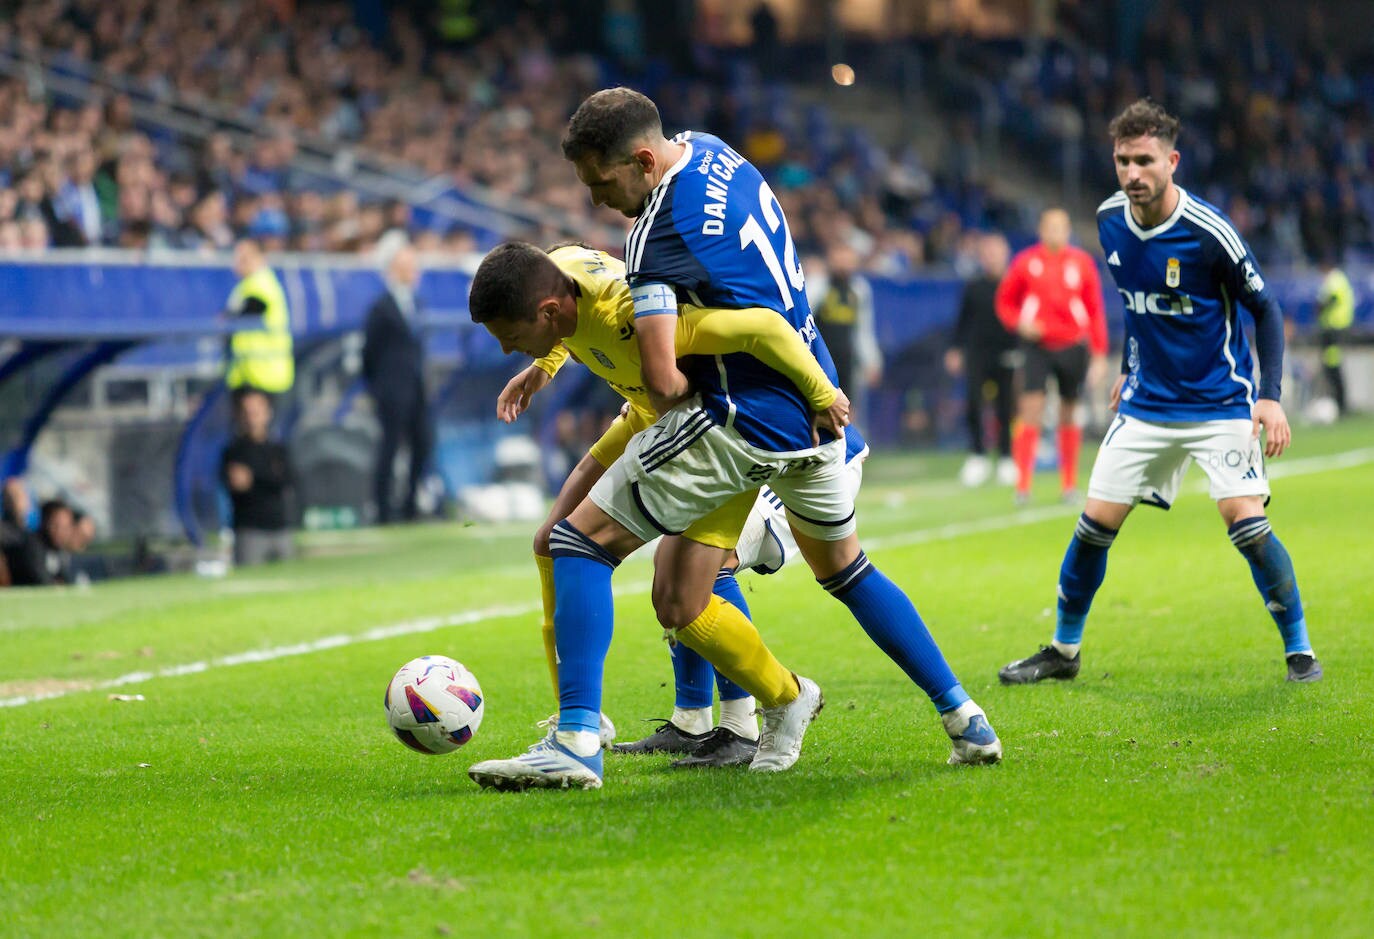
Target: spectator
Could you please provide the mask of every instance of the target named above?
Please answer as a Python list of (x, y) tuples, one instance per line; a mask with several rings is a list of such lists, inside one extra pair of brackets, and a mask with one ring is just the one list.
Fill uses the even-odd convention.
[(289, 519), (288, 494), (293, 484), (293, 475), (286, 447), (268, 438), (273, 412), (269, 395), (257, 389), (247, 388), (236, 397), (237, 433), (224, 450), (221, 460), (221, 478), (229, 492), (232, 508), (232, 527), (234, 534), (234, 563), (242, 567), (295, 557), (295, 547)]
[(32, 508), (31, 502), (26, 485), (21, 476), (13, 476), (6, 479), (0, 489), (0, 523), (6, 523), (28, 531)]
[(1004, 235), (992, 233), (979, 237), (977, 251), (981, 272), (965, 285), (953, 342), (945, 355), (945, 368), (952, 376), (965, 375), (966, 423), (970, 444), (970, 454), (960, 472), (960, 481), (967, 487), (980, 486), (992, 476), (993, 465), (986, 455), (984, 409), (989, 400), (993, 403), (996, 423), (997, 453), (996, 473), (999, 485), (1013, 486), (1017, 479), (1016, 467), (1011, 457), (1010, 429), (1012, 414), (1016, 341), (997, 316), (995, 297), (998, 286), (1007, 269), (1010, 250)]
[(279, 394), (290, 390), (294, 381), (294, 366), (290, 316), (284, 291), (276, 275), (267, 263), (260, 245), (252, 239), (244, 239), (235, 244), (233, 265), (236, 276), (240, 278), (227, 303), (227, 315), (237, 318), (252, 316), (261, 318), (261, 326), (239, 329), (230, 336), (226, 384), (234, 392), (251, 388), (272, 394)]
[(376, 406), (381, 430), (374, 475), (374, 492), (378, 523), (387, 524), (393, 520), (393, 465), (399, 448), (404, 444), (409, 452), (408, 484), (401, 511), (403, 519), (412, 520), (417, 516), (417, 492), (433, 449), (434, 431), (424, 385), (424, 348), (416, 289), (420, 275), (416, 253), (409, 244), (394, 244), (383, 257), (386, 289), (368, 309), (363, 352), (363, 375)]
[(1076, 498), (1077, 464), (1082, 434), (1075, 411), (1085, 380), (1094, 385), (1106, 374), (1107, 331), (1100, 279), (1094, 259), (1084, 251), (1069, 244), (1071, 225), (1067, 211), (1053, 207), (1042, 212), (1039, 229), (1040, 242), (1017, 254), (996, 293), (997, 314), (1005, 327), (1022, 337), (1024, 358), (1022, 390), (1018, 403), (1019, 425), (1012, 448), (1017, 470), (1016, 503), (1027, 505), (1041, 430), (1048, 378), (1053, 373), (1059, 396), (1058, 443), (1061, 477), (1061, 496), (1067, 501)]
[(96, 537), (97, 531), (94, 519), (90, 514), (77, 509), (73, 513), (73, 525), (70, 543), (70, 565), (74, 582), (79, 584), (109, 578), (110, 568), (106, 558), (98, 554), (88, 552)]
[(16, 545), (5, 552), (11, 580), (14, 586), (34, 586), (72, 583), (70, 551), (73, 522), (72, 509), (62, 500), (54, 499), (44, 502), (40, 509), (40, 526), (37, 535), (25, 537)]
[(1337, 414), (1344, 414), (1347, 406), (1345, 384), (1342, 369), (1342, 355), (1341, 344), (1348, 334), (1353, 323), (1355, 304), (1354, 292), (1348, 277), (1337, 263), (1333, 254), (1323, 255), (1320, 266), (1323, 276), (1318, 297), (1318, 323), (1321, 333), (1321, 355), (1323, 372), (1331, 395), (1336, 404)]
[(74, 510), (71, 542), (70, 548), (73, 553), (79, 553), (87, 551), (94, 540), (96, 535), (96, 527), (93, 517), (85, 511), (79, 510)]
[(0, 495), (0, 586), (10, 586), (13, 582), (10, 560), (12, 556), (25, 556), (29, 550), (27, 546), (29, 539), (34, 537), (27, 526), (30, 509), (29, 495), (21, 477), (11, 477), (4, 482)]
[(62, 210), (72, 224), (74, 232), (80, 236), (80, 244), (91, 246), (103, 244), (104, 232), (103, 216), (99, 196), (94, 182), (97, 170), (95, 155), (89, 147), (83, 147), (68, 159), (68, 177), (60, 193)]

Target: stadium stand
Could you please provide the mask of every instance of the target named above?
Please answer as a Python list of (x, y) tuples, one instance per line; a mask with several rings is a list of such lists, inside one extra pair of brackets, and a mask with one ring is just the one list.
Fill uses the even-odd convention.
[[(0, 113), (13, 128), (0, 159), (9, 165), (4, 188), (21, 190), (22, 211), (0, 211), (0, 220), (43, 217), (51, 245), (98, 243), (140, 248), (223, 250), (229, 231), (264, 238), (270, 248), (331, 252), (366, 248), (397, 222), (412, 229), (421, 250), (470, 250), (512, 234), (542, 242), (573, 234), (610, 248), (619, 240), (613, 215), (595, 215), (563, 167), (557, 144), (567, 114), (589, 91), (629, 76), (613, 62), (582, 53), (556, 54), (581, 39), (526, 15), (462, 51), (428, 45), (408, 17), (394, 17), (384, 44), (353, 26), (346, 3), (301, 4), (288, 19), (272, 2), (246, 3), (232, 16), (213, 6), (133, 0), (98, 5), (69, 2), (19, 4), (5, 66), (18, 77), (0, 87)], [(913, 150), (887, 154), (864, 133), (840, 127), (827, 109), (803, 103), (784, 86), (728, 62), (710, 79), (684, 80), (657, 68), (635, 79), (663, 101), (674, 126), (710, 126), (735, 141), (779, 182), (802, 249), (819, 251), (836, 238), (848, 239), (877, 273), (905, 275), (929, 262), (952, 262), (963, 226), (989, 224), (1008, 207), (938, 191)], [(358, 161), (392, 176), (389, 205), (356, 190)], [(513, 212), (524, 227), (494, 227), (483, 213), (439, 214), (429, 208), (442, 198), (452, 206)], [(92, 176), (104, 226), (72, 224), (82, 207), (76, 191)], [(37, 247), (41, 229), (12, 229), (7, 244)], [(322, 171), (330, 162), (352, 164), (347, 175)]]
[[(1126, 104), (1147, 93), (1183, 118), (1188, 176), (1203, 197), (1226, 210), (1243, 236), (1270, 265), (1315, 261), (1332, 252), (1367, 261), (1374, 255), (1369, 219), (1374, 217), (1374, 156), (1370, 142), (1371, 105), (1374, 101), (1374, 64), (1366, 58), (1348, 60), (1320, 5), (1308, 5), (1291, 31), (1282, 33), (1255, 8), (1159, 3), (1133, 37), (1109, 26), (1107, 4), (1062, 4), (1060, 27), (1053, 41), (961, 41), (950, 51), (967, 78), (944, 87), (966, 89), (947, 98), (951, 108), (973, 109), (1064, 181), (1065, 187), (1089, 199), (1116, 188), (1109, 161), (1100, 158), (1108, 120)], [(967, 94), (970, 81), (991, 84), (992, 95)]]

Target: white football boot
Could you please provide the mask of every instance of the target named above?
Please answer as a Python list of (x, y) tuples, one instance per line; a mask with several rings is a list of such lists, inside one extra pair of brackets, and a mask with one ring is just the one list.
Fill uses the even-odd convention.
[(951, 765), (972, 764), (990, 764), (1001, 762), (1003, 750), (1002, 744), (980, 707), (970, 700), (963, 703), (957, 708), (940, 716), (953, 747), (947, 762)]
[(468, 774), (479, 786), (504, 791), (520, 791), (531, 788), (568, 788), (597, 789), (602, 787), (602, 750), (598, 749), (591, 757), (580, 757), (558, 741), (556, 731), (550, 731), (547, 736), (530, 747), (525, 754), (509, 759), (482, 761), (469, 768)]
[(1014, 487), (1018, 480), (1018, 473), (1017, 468), (1013, 460), (1008, 457), (1000, 458), (997, 465), (996, 475), (997, 485), (1005, 487)]
[(780, 772), (789, 769), (799, 758), (803, 738), (807, 728), (824, 706), (823, 696), (815, 681), (796, 675), (799, 686), (799, 694), (792, 702), (777, 707), (761, 709), (763, 721), (758, 750), (749, 766), (752, 772)]
[(976, 488), (987, 482), (992, 473), (992, 466), (987, 456), (972, 454), (967, 458), (960, 471), (959, 478), (962, 485), (969, 488)]

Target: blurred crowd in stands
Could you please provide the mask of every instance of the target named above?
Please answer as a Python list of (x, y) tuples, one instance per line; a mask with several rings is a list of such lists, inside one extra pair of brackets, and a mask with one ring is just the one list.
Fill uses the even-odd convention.
[[(254, 0), (228, 4), (143, 0), (32, 0), (0, 27), (0, 45), (22, 55), (41, 53), (59, 75), (117, 75), (125, 90), (82, 101), (56, 95), (36, 76), (0, 81), (0, 251), (88, 244), (223, 252), (236, 236), (257, 236), (269, 250), (366, 251), (387, 229), (407, 228), (421, 251), (465, 253), (499, 239), (467, 223), (417, 223), (405, 202), (370, 199), (342, 185), (322, 186), (298, 173), (295, 158), (302, 143), (370, 155), (414, 179), (439, 179), (480, 204), (536, 202), (549, 218), (515, 234), (544, 243), (575, 233), (610, 248), (622, 220), (592, 209), (557, 148), (566, 117), (585, 94), (609, 82), (630, 80), (659, 100), (669, 127), (708, 129), (738, 147), (770, 175), (802, 252), (820, 254), (841, 243), (857, 251), (867, 272), (902, 277), (930, 264), (975, 269), (974, 229), (992, 228), (1028, 234), (1035, 207), (1013, 207), (987, 178), (974, 117), (988, 102), (961, 100), (937, 167), (927, 168), (911, 147), (890, 152), (767, 75), (782, 57), (763, 7), (754, 19), (761, 46), (743, 55), (706, 51), (702, 35), (679, 44), (689, 51), (655, 59), (655, 26), (635, 3), (606, 4), (598, 16), (578, 15), (581, 5), (525, 0), (524, 13), (475, 27), (456, 43), (403, 7), (370, 24), (349, 3)], [(1021, 147), (1081, 176), (1084, 199), (1113, 190), (1104, 124), (1124, 103), (1149, 93), (1185, 118), (1186, 181), (1222, 206), (1270, 264), (1371, 247), (1374, 181), (1367, 102), (1374, 96), (1374, 68), (1341, 59), (1317, 4), (1304, 24), (1282, 37), (1256, 12), (1162, 3), (1135, 38), (1120, 36), (1103, 4), (1064, 2), (1055, 41), (943, 39), (940, 54), (995, 85), (1003, 151)], [(257, 130), (250, 137), (213, 131), (199, 138), (159, 131), (136, 119), (131, 98), (173, 104)]]
[(1271, 265), (1340, 255), (1369, 257), (1374, 251), (1369, 220), (1374, 219), (1374, 145), (1371, 141), (1371, 105), (1374, 101), (1374, 60), (1341, 52), (1353, 46), (1317, 3), (1308, 6), (1302, 22), (1278, 23), (1270, 12), (1257, 5), (1189, 4), (1171, 0), (1154, 5), (1135, 36), (1114, 28), (1109, 3), (1061, 3), (1058, 37), (1054, 42), (962, 44), (952, 53), (968, 71), (994, 81), (1003, 134), (1061, 169), (1079, 172), (1086, 196), (1117, 188), (1105, 147), (1107, 122), (1127, 103), (1148, 94), (1183, 119), (1181, 184), (1224, 209), (1261, 258)]
[[(684, 81), (663, 70), (631, 74), (623, 66), (645, 60), (640, 38), (648, 26), (608, 17), (603, 34), (587, 35), (567, 26), (574, 18), (523, 16), (457, 48), (437, 44), (403, 13), (393, 13), (380, 40), (356, 26), (348, 3), (302, 3), (294, 7), (262, 0), (226, 5), (142, 0), (25, 2), (0, 37), (13, 50), (40, 54), (63, 76), (119, 75), (129, 85), (91, 101), (66, 100), (32, 79), (0, 81), (0, 250), (91, 245), (223, 252), (237, 235), (259, 237), (268, 249), (365, 251), (389, 228), (408, 227), (420, 250), (462, 252), (482, 247), (483, 233), (460, 225), (437, 231), (413, 224), (405, 202), (371, 202), (345, 187), (326, 192), (300, 179), (292, 164), (303, 140), (358, 150), (425, 178), (438, 177), (479, 200), (534, 200), (563, 224), (561, 231), (546, 222), (519, 234), (539, 242), (577, 234), (610, 248), (624, 220), (591, 207), (557, 146), (567, 118), (582, 96), (611, 81), (634, 80), (658, 97), (670, 128), (707, 128), (741, 149), (772, 177), (801, 251), (820, 253), (841, 242), (858, 251), (868, 271), (898, 276), (955, 258), (966, 228), (1001, 220), (1013, 210), (982, 191), (942, 190), (912, 150), (889, 154), (859, 131), (842, 128), (827, 108), (802, 103), (788, 88), (763, 80), (757, 68), (716, 68), (709, 77)], [(249, 115), (259, 134), (249, 139), (220, 132), (195, 141), (136, 121), (130, 95), (144, 102), (174, 102), (213, 114)], [(585, 51), (610, 48), (609, 58)]]

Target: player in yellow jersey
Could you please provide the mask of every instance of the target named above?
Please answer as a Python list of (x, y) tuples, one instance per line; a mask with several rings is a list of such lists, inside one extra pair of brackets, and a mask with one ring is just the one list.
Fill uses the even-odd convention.
[[(534, 543), (544, 602), (543, 636), (555, 689), (558, 673), (553, 626), (554, 597), (549, 534), (555, 522), (569, 514), (622, 452), (631, 437), (657, 420), (641, 377), (633, 308), (621, 261), (582, 245), (564, 245), (551, 250), (541, 264), (534, 254), (544, 255), (531, 245), (510, 244), (499, 247), (484, 264), (489, 275), (511, 265), (539, 272), (544, 282), (525, 284), (526, 296), (512, 296), (508, 281), (497, 298), (485, 287), (503, 280), (478, 272), (471, 304), (474, 320), (483, 323), (507, 352), (523, 351), (537, 360), (511, 380), (498, 401), (498, 417), (513, 422), (570, 357), (582, 362), (627, 400), (621, 415), (569, 475)], [(672, 752), (689, 754), (674, 765), (717, 766), (749, 763), (757, 747), (758, 730), (750, 687), (762, 688), (767, 702), (793, 682), (753, 633), (754, 647), (738, 684), (717, 671), (721, 700), (721, 725), (711, 729), (711, 667), (681, 643), (673, 649), (678, 698), (673, 717), (646, 740), (616, 747), (622, 752)], [(835, 391), (815, 360), (787, 323), (770, 310), (713, 310), (684, 305), (676, 332), (680, 355), (749, 352), (789, 376), (818, 410), (834, 401)], [(749, 523), (749, 547), (741, 547), (744, 565), (773, 570), (782, 565), (785, 522), (775, 500), (750, 494), (727, 503), (682, 533), (682, 537), (728, 551), (735, 548), (742, 527)], [(748, 617), (748, 609), (734, 576), (735, 558), (717, 575), (713, 593)], [(491, 306), (498, 304), (515, 313), (535, 309), (533, 318), (497, 316)], [(613, 730), (602, 715), (602, 743)]]

